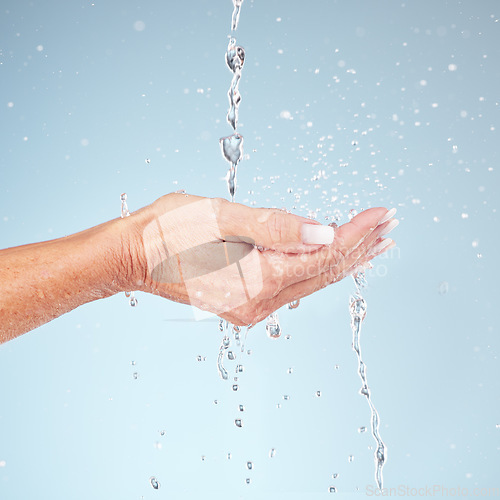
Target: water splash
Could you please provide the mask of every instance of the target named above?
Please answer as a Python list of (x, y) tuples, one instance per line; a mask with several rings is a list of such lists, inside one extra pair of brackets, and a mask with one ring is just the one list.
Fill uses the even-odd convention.
[(367, 381), (366, 366), (362, 359), (360, 340), (361, 327), (366, 314), (367, 304), (361, 293), (362, 289), (368, 285), (363, 271), (352, 275), (356, 286), (356, 292), (350, 298), (350, 305), (351, 327), (353, 335), (352, 345), (358, 360), (358, 373), (362, 383), (360, 394), (366, 397), (368, 403), (371, 411), (371, 428), (372, 434), (377, 444), (376, 450), (374, 455), (375, 465), (375, 478), (379, 489), (382, 490), (383, 486), (383, 479), (382, 470), (386, 460), (387, 449), (379, 433), (379, 415), (372, 401)]
[[(121, 204), (121, 218), (124, 218), (130, 216), (130, 214), (127, 203), (127, 194), (123, 192), (120, 196)], [(125, 292), (125, 296), (129, 299), (129, 303), (131, 307), (135, 307), (138, 303), (138, 301), (135, 297), (134, 292)]]

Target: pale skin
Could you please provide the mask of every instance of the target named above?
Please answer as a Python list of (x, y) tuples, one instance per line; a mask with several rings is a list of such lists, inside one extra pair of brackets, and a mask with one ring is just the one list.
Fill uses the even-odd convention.
[(343, 278), (394, 246), (393, 240), (383, 238), (398, 223), (385, 208), (372, 208), (361, 213), (348, 223), (336, 228), (333, 243), (324, 245), (304, 243), (303, 225), (319, 223), (276, 209), (253, 208), (221, 199), (212, 199), (172, 192), (126, 218), (113, 220), (87, 230), (59, 239), (0, 250), (0, 343), (6, 342), (86, 303), (125, 291), (140, 290), (210, 311), (236, 325), (256, 324), (285, 304), (308, 295)]

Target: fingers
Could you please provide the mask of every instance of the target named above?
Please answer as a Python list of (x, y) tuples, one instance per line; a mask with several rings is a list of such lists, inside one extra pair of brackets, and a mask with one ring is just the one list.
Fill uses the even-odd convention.
[(218, 217), (221, 233), (238, 237), (240, 241), (251, 242), (259, 246), (279, 252), (292, 253), (311, 252), (332, 243), (334, 236), (334, 231), (331, 227), (322, 225), (318, 222), (277, 209), (257, 208), (248, 207), (237, 203), (232, 203), (221, 201)]
[(271, 251), (268, 258), (273, 260), (280, 259), (283, 276), (282, 285), (286, 287), (298, 282), (317, 276), (333, 268), (342, 269), (361, 256), (382, 236), (387, 234), (398, 225), (398, 220), (390, 220), (381, 224), (377, 225), (379, 220), (385, 217), (386, 210), (377, 208), (364, 212), (345, 225), (337, 228), (333, 244), (312, 253), (298, 255), (294, 254), (285, 254), (277, 255)]
[(328, 270), (320, 275), (295, 283), (281, 291), (277, 296), (270, 300), (268, 306), (271, 312), (292, 301), (305, 297), (329, 285), (334, 283), (355, 272), (357, 268), (389, 250), (395, 246), (395, 242), (388, 238), (386, 239), (375, 238), (365, 251), (356, 255), (353, 253), (338, 266)]

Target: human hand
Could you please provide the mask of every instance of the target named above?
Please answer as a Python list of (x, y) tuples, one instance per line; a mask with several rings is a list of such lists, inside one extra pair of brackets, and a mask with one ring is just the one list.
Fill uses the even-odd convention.
[(310, 244), (311, 227), (318, 228), (320, 238), (312, 241), (318, 243), (330, 243), (334, 228), (276, 209), (253, 208), (218, 198), (212, 199), (172, 192), (127, 219), (135, 224), (130, 246), (133, 263), (129, 281), (130, 289), (145, 291), (212, 312), (236, 325), (255, 324), (285, 304), (308, 295), (353, 273), (355, 269), (394, 246), (393, 240), (381, 238), (397, 225), (397, 220), (390, 220), (394, 213), (383, 208), (373, 208), (359, 214), (348, 223), (335, 229), (335, 237), (332, 244)]

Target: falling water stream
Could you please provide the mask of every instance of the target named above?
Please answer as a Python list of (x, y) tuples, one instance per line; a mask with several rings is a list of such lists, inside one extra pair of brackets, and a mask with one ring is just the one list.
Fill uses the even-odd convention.
[(351, 326), (353, 337), (352, 346), (357, 356), (358, 362), (358, 373), (362, 383), (360, 394), (366, 397), (368, 403), (371, 411), (371, 430), (377, 446), (374, 456), (375, 464), (375, 477), (378, 488), (382, 491), (383, 485), (383, 479), (382, 470), (386, 460), (387, 451), (384, 443), (380, 435), (379, 428), (380, 422), (379, 415), (372, 401), (370, 390), (368, 384), (366, 366), (362, 359), (360, 337), (362, 324), (366, 315), (367, 304), (362, 295), (362, 291), (367, 285), (364, 272), (358, 272), (353, 275), (354, 282), (356, 286), (356, 292), (350, 298), (350, 306)]
[[(226, 118), (233, 130), (232, 134), (219, 140), (224, 159), (230, 164), (226, 178), (228, 190), (233, 203), (237, 186), (237, 167), (243, 156), (243, 136), (237, 132), (239, 109), (241, 98), (239, 87), (243, 67), (245, 60), (245, 52), (243, 48), (237, 45), (235, 35), (238, 25), (243, 0), (233, 0), (233, 10), (230, 35), (225, 57), (227, 67), (233, 74), (228, 93), (229, 106)], [(383, 481), (382, 469), (386, 460), (386, 447), (380, 436), (379, 429), (379, 415), (372, 401), (367, 381), (366, 366), (362, 359), (360, 340), (361, 327), (366, 314), (366, 302), (361, 292), (366, 285), (365, 272), (358, 272), (353, 276), (357, 291), (350, 297), (350, 305), (351, 325), (353, 337), (353, 348), (356, 353), (358, 361), (358, 373), (362, 382), (361, 395), (365, 396), (371, 411), (371, 430), (377, 445), (374, 456), (375, 460), (375, 477), (378, 488), (382, 489)], [(235, 359), (235, 353), (229, 350), (232, 341), (228, 333), (229, 323), (221, 318), (218, 329), (224, 334), (217, 359), (217, 366), (220, 377), (225, 380), (230, 377), (223, 363), (225, 357), (231, 360)], [(266, 324), (266, 333), (271, 338), (277, 338), (281, 336), (281, 328), (276, 311), (268, 316)], [(240, 342), (240, 327), (233, 327), (233, 338), (243, 353), (248, 327), (246, 331), (243, 343)], [(300, 300), (296, 300), (287, 305), (289, 309), (295, 309), (299, 304)], [(237, 418), (234, 423), (238, 427), (244, 427), (241, 418)], [(238, 391), (237, 376), (232, 387), (234, 391)], [(243, 371), (243, 365), (237, 365), (236, 372)], [(252, 462), (247, 462), (247, 469), (252, 470)], [(329, 491), (334, 493), (338, 490), (332, 486)], [(356, 215), (356, 211), (351, 211), (350, 218)], [(240, 404), (240, 412), (245, 408)], [(250, 484), (250, 478), (245, 481)]]

